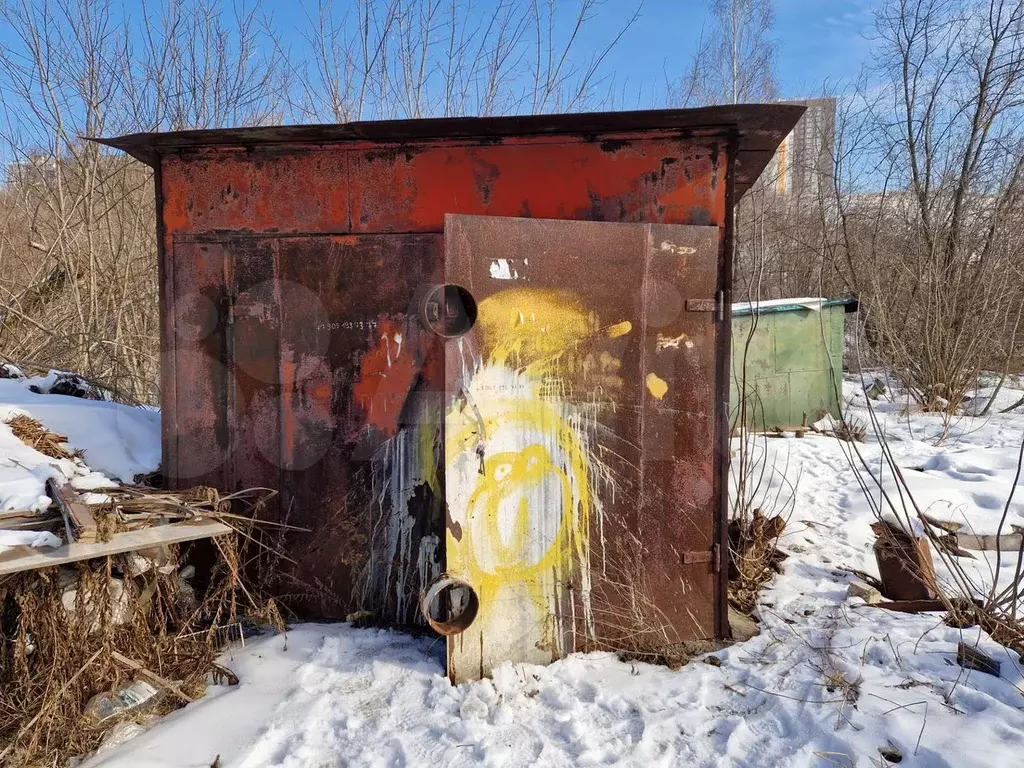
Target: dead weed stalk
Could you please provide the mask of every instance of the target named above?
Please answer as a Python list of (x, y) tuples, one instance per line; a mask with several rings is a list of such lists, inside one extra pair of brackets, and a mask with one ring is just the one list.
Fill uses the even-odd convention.
[(749, 394), (741, 399), (734, 423), (730, 470), (731, 483), (729, 505), (729, 601), (737, 610), (749, 614), (754, 610), (759, 592), (779, 572), (786, 555), (778, 549), (778, 542), (794, 509), (799, 477), (791, 481), (788, 454), (781, 466), (777, 456), (770, 459), (768, 437), (758, 435), (750, 425), (755, 422), (747, 415), (760, 406), (755, 394)]
[[(11, 575), (0, 581), (0, 765), (63, 765), (72, 757), (92, 752), (118, 717), (99, 723), (85, 714), (90, 697), (131, 683), (142, 671), (165, 681), (146, 716), (164, 714), (203, 694), (220, 650), (243, 622), (285, 627), (276, 605), (247, 575), (247, 543), (253, 540), (252, 522), (225, 511), (224, 518), (237, 532), (213, 540), (213, 565), (201, 598), (189, 579), (192, 569), (185, 566), (192, 545), (164, 546), (160, 552), (131, 553)], [(153, 502), (163, 514), (176, 506), (169, 499)]]
[(71, 459), (79, 457), (81, 453), (69, 451), (66, 444), (68, 438), (57, 434), (49, 430), (37, 420), (26, 414), (17, 414), (4, 421), (15, 436), (28, 446), (51, 458), (60, 459)]
[(1024, 543), (1007, 552), (1000, 543), (1005, 528), (1011, 523), (1010, 511), (1024, 467), (1024, 440), (1018, 451), (1015, 476), (1002, 508), (996, 534), (995, 562), (990, 565), (990, 584), (978, 583), (974, 570), (964, 567), (955, 547), (948, 547), (948, 531), (935, 523), (918, 500), (889, 444), (885, 426), (869, 399), (867, 405), (871, 429), (880, 449), (878, 460), (869, 460), (857, 443), (844, 443), (844, 453), (862, 492), (881, 528), (898, 527), (906, 538), (922, 537), (928, 540), (932, 553), (944, 567), (943, 571), (923, 573), (913, 557), (916, 547), (897, 547), (893, 551), (904, 560), (903, 567), (925, 581), (945, 608), (947, 624), (959, 627), (979, 625), (995, 641), (1020, 654), (1024, 664)]

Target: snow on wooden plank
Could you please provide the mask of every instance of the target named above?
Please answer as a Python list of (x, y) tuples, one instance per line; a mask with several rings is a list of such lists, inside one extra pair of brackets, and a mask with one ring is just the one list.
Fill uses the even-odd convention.
[(198, 520), (170, 524), (121, 533), (107, 542), (82, 543), (77, 542), (50, 550), (43, 550), (27, 547), (17, 547), (0, 554), (0, 575), (62, 565), (89, 559), (223, 535), (232, 531), (228, 525), (214, 520)]

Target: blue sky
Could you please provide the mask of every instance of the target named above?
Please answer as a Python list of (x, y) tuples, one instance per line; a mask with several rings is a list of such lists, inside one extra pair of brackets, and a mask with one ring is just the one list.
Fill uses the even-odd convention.
[[(774, 0), (776, 23), (774, 35), (778, 48), (777, 72), (782, 98), (811, 97), (820, 94), (825, 81), (837, 85), (856, 76), (869, 54), (871, 44), (864, 38), (871, 28), (873, 11), (883, 0)], [(620, 109), (665, 107), (668, 77), (677, 82), (691, 63), (712, 0), (645, 0), (641, 17), (606, 60), (603, 74), (613, 76), (617, 100), (606, 106)], [(639, 0), (603, 0), (576, 49), (576, 58), (584, 58), (608, 43)], [(317, 0), (264, 0), (264, 9), (269, 11), (284, 46), (298, 52), (306, 46), (301, 30), (309, 27), (309, 15)], [(557, 0), (561, 34), (567, 34), (574, 20), (578, 0)], [(111, 0), (115, 15), (122, 12), (134, 17), (143, 12), (143, 0)], [(10, 30), (0, 21), (0, 46), (14, 41)], [(333, 0), (340, 14), (351, 8), (351, 0)], [(491, 0), (472, 0), (476, 9), (484, 9)], [(158, 8), (169, 0), (149, 0), (150, 8)], [(228, 6), (237, 1), (250, 5), (250, 0), (224, 0)]]
[[(775, 0), (776, 26), (775, 35), (778, 45), (778, 76), (784, 98), (810, 97), (820, 93), (823, 82), (855, 77), (868, 54), (869, 44), (865, 37), (872, 25), (872, 10), (880, 4), (879, 0)], [(646, 0), (641, 17), (613, 54), (612, 68), (622, 90), (635, 94), (641, 85), (645, 94), (664, 86), (665, 73), (682, 72), (689, 62), (705, 21), (710, 0)], [(615, 27), (632, 4), (630, 0), (605, 0), (599, 15), (594, 19), (591, 34), (598, 40), (614, 34)]]

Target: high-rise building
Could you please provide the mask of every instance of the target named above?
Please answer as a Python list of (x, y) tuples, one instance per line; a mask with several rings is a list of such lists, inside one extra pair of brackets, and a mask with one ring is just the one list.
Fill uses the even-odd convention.
[(836, 100), (832, 98), (815, 99), (789, 101), (785, 103), (807, 105), (807, 111), (776, 151), (771, 162), (762, 176), (768, 188), (779, 195), (796, 197), (817, 196), (823, 180), (831, 176), (835, 143), (836, 115)]

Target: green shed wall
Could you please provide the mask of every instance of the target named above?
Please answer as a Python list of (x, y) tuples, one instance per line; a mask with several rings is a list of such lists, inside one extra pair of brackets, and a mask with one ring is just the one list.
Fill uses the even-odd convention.
[[(732, 369), (730, 400), (733, 423), (739, 419), (740, 391), (743, 380), (743, 360), (746, 353), (746, 392), (753, 394), (748, 403), (747, 421), (760, 428), (800, 425), (805, 413), (809, 422), (815, 421), (823, 409), (839, 417), (839, 404), (836, 387), (841, 390), (844, 338), (845, 306), (825, 306), (819, 311), (806, 309), (764, 312), (756, 317), (752, 315), (734, 316), (732, 320)], [(756, 326), (748, 347), (747, 341), (756, 320)]]

